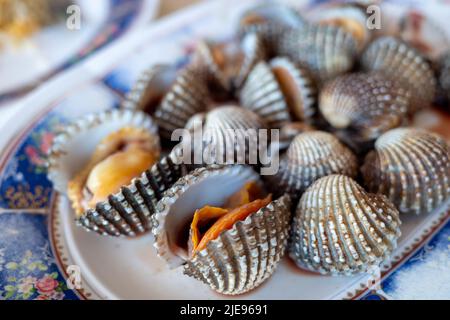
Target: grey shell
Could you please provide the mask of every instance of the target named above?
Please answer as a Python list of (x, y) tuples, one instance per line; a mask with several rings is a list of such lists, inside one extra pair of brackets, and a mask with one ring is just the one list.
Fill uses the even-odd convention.
[(286, 195), (274, 201), (245, 219), (234, 224), (232, 228), (221, 233), (219, 237), (209, 242), (205, 248), (193, 256), (179, 254), (180, 250), (173, 250), (176, 246), (176, 233), (179, 233), (179, 225), (184, 226), (189, 222), (196, 208), (206, 205), (221, 205), (222, 201), (238, 190), (248, 181), (259, 181), (259, 176), (249, 166), (235, 165), (222, 166), (215, 165), (197, 169), (180, 179), (173, 187), (166, 191), (163, 198), (158, 205), (158, 209), (154, 217), (155, 221), (153, 231), (155, 238), (155, 246), (159, 256), (166, 260), (171, 267), (183, 266), (185, 274), (202, 281), (218, 292), (230, 295), (242, 294), (257, 287), (273, 273), (285, 251), (288, 239), (290, 216), (290, 198)]
[(282, 56), (286, 56), (315, 75), (317, 83), (321, 85), (325, 81), (331, 79), (352, 69), (355, 61), (357, 52), (355, 40), (350, 33), (345, 32), (342, 28), (336, 27), (329, 25), (309, 25), (301, 29), (289, 31), (285, 33), (282, 38), (282, 45), (278, 54)]
[[(222, 164), (226, 163), (257, 164), (260, 141), (260, 129), (266, 129), (267, 125), (257, 114), (236, 105), (225, 105), (211, 110), (205, 114), (193, 116), (188, 124), (191, 130), (202, 128), (197, 136), (193, 130), (192, 138), (183, 140), (191, 143), (190, 147), (193, 151), (190, 157), (184, 158), (185, 163), (193, 160), (192, 155), (202, 160), (202, 164)], [(178, 153), (180, 148), (189, 149), (189, 146), (184, 147), (182, 141), (176, 148)], [(268, 131), (266, 136), (270, 137)]]
[[(288, 30), (296, 30), (306, 25), (307, 23), (303, 17), (294, 9), (288, 6), (284, 6), (279, 4), (268, 3), (253, 7), (244, 12), (239, 21), (239, 32), (241, 36), (251, 33), (256, 33), (261, 37), (267, 53), (271, 56), (276, 56), (281, 44), (281, 39), (284, 33)], [(262, 22), (249, 24), (244, 23), (245, 19), (251, 15), (256, 15), (262, 18)]]
[(287, 193), (298, 199), (301, 195), (313, 182), (322, 177), (332, 174), (344, 174), (352, 177), (356, 177), (358, 172), (358, 160), (351, 150), (346, 147), (335, 137), (329, 133), (321, 131), (308, 131), (301, 134), (297, 135), (291, 143), (286, 153), (281, 158), (279, 171), (275, 175), (265, 177), (276, 190), (280, 193)]
[[(314, 107), (316, 98), (315, 95), (316, 91), (314, 83), (307, 71), (286, 58), (275, 58), (268, 63), (262, 62), (256, 65), (249, 75), (240, 93), (240, 102), (246, 108), (251, 110), (256, 113), (261, 117), (273, 128), (280, 128), (286, 123), (295, 120), (309, 121), (316, 111)], [(299, 100), (300, 110), (294, 111), (300, 115), (300, 119), (292, 113), (295, 112), (289, 108), (287, 97), (277, 79), (272, 69), (273, 66), (282, 68), (289, 74), (299, 93), (301, 102)]]
[(366, 272), (373, 266), (377, 266), (390, 255), (396, 246), (400, 231), (399, 213), (392, 203), (385, 197), (381, 195), (369, 194), (351, 178), (341, 175), (330, 175), (315, 182), (303, 195), (299, 203), (294, 217), (290, 247), (290, 255), (299, 267), (324, 274), (339, 275), (349, 275)]
[(107, 201), (99, 202), (94, 209), (87, 210), (82, 216), (77, 219), (77, 224), (88, 230), (104, 235), (133, 237), (141, 234), (150, 231), (152, 227), (152, 222), (151, 218), (156, 209), (157, 202), (161, 199), (163, 192), (175, 183), (178, 179), (184, 175), (186, 170), (184, 166), (179, 164), (175, 164), (170, 157), (164, 157), (150, 169), (145, 171), (140, 177), (133, 179), (129, 185), (122, 187), (120, 192), (109, 196)]
[(375, 149), (367, 155), (362, 170), (365, 184), (369, 191), (385, 194), (397, 207), (401, 213), (413, 213), (417, 214), (429, 212), (438, 207), (450, 198), (450, 147), (444, 139), (432, 133), (423, 130), (411, 128), (399, 128), (390, 131), (381, 136), (376, 142)]
[[(122, 105), (122, 108), (144, 110), (152, 115), (158, 125), (162, 137), (170, 139), (172, 132), (176, 129), (184, 127), (189, 119), (191, 117), (197, 113), (205, 111), (209, 102), (209, 93), (207, 83), (207, 76), (203, 69), (192, 66), (188, 66), (178, 72), (174, 67), (165, 65), (157, 65), (150, 68), (142, 74), (135, 84)], [(150, 96), (157, 94), (161, 96), (154, 106), (148, 106)], [(160, 91), (155, 94), (151, 91)]]
[(207, 41), (203, 41), (198, 45), (197, 52), (199, 63), (205, 65), (210, 79), (222, 87), (223, 90), (230, 91), (240, 88), (243, 84), (252, 68), (256, 65), (255, 64), (265, 58), (265, 49), (262, 41), (256, 33), (249, 33), (244, 35), (239, 44), (240, 48), (239, 49), (244, 56), (242, 63), (233, 67), (233, 72), (230, 74), (225, 74), (219, 67), (214, 59), (211, 47), (214, 43), (211, 44)]
[(411, 107), (410, 112), (413, 113), (421, 109), (430, 107), (436, 93), (436, 80), (432, 68), (426, 60), (420, 53), (397, 38), (388, 36), (379, 38), (371, 43), (363, 54), (361, 60), (361, 64), (364, 70), (369, 71), (379, 71), (383, 73), (388, 77), (398, 82), (411, 92)]

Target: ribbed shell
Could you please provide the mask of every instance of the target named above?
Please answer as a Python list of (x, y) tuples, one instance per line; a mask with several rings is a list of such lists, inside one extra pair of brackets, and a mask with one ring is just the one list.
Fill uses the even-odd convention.
[(243, 221), (237, 222), (232, 229), (222, 233), (218, 238), (209, 242), (206, 249), (202, 250), (192, 259), (188, 261), (184, 268), (184, 273), (206, 283), (214, 290), (223, 294), (235, 295), (247, 292), (257, 287), (272, 275), (284, 254), (289, 235), (290, 211), (290, 198), (285, 195), (253, 214)]
[(331, 79), (352, 69), (356, 56), (356, 42), (352, 35), (341, 28), (328, 25), (309, 25), (301, 29), (287, 32), (282, 36), (282, 45), (278, 54), (282, 56), (287, 56), (295, 62), (309, 70), (316, 78), (315, 80), (320, 84), (327, 80)]
[(343, 274), (349, 275), (368, 271), (371, 267), (379, 264), (390, 255), (396, 246), (400, 231), (399, 213), (391, 202), (385, 197), (381, 195), (369, 194), (351, 178), (341, 175), (330, 175), (315, 182), (303, 195), (299, 203), (294, 217), (290, 247), (290, 255), (299, 267), (324, 274), (339, 275)]
[(371, 43), (363, 54), (361, 60), (361, 64), (364, 70), (369, 71), (380, 71), (393, 80), (398, 82), (411, 92), (411, 108), (410, 112), (413, 113), (420, 109), (427, 108), (431, 105), (436, 93), (436, 80), (431, 67), (425, 59), (420, 53), (397, 38), (388, 36), (379, 38)]
[(327, 83), (321, 91), (319, 101), (319, 109), (325, 118), (331, 125), (337, 129), (345, 129), (355, 139), (359, 141), (370, 141), (375, 139), (383, 133), (402, 124), (408, 111), (409, 103), (409, 91), (397, 85), (397, 83), (379, 74), (373, 73), (355, 73), (341, 76)]
[(263, 43), (259, 36), (255, 33), (250, 33), (245, 35), (240, 42), (239, 52), (229, 53), (232, 54), (243, 54), (242, 61), (236, 65), (227, 67), (232, 67), (230, 74), (224, 72), (215, 60), (212, 46), (221, 44), (210, 43), (206, 41), (204, 41), (199, 44), (197, 51), (199, 62), (206, 66), (211, 78), (211, 80), (215, 82), (225, 90), (230, 91), (241, 87), (251, 70), (257, 62), (263, 60), (265, 57), (265, 51)]
[(319, 178), (332, 174), (344, 174), (352, 177), (356, 177), (358, 170), (358, 162), (356, 156), (336, 138), (332, 134), (321, 131), (308, 131), (295, 137), (288, 149), (286, 154), (281, 157), (279, 172), (273, 176), (267, 176), (266, 178), (275, 189), (276, 193), (288, 193), (298, 199), (307, 188)]
[(89, 231), (93, 231), (102, 235), (134, 237), (148, 231), (152, 228), (152, 222), (151, 218), (156, 209), (157, 203), (162, 198), (162, 193), (170, 187), (181, 177), (185, 174), (186, 170), (183, 164), (175, 164), (170, 157), (164, 157), (150, 169), (145, 171), (140, 177), (136, 178), (128, 185), (122, 187), (120, 192), (109, 196), (107, 201), (104, 201), (97, 204), (95, 209), (90, 209), (77, 219), (77, 224), (83, 227)]
[[(256, 6), (246, 11), (241, 17), (239, 23), (239, 33), (243, 35), (251, 33), (255, 33), (260, 36), (265, 46), (266, 52), (269, 56), (276, 56), (280, 46), (280, 41), (284, 33), (288, 30), (295, 30), (303, 27), (307, 23), (296, 10), (288, 6), (284, 6), (279, 4), (271, 4), (269, 3)], [(254, 21), (252, 23), (248, 23), (249, 18)], [(256, 16), (258, 21), (253, 20)]]
[[(177, 72), (173, 67), (165, 65), (157, 65), (144, 72), (131, 91), (122, 105), (123, 108), (127, 108), (145, 110), (152, 114), (158, 124), (161, 136), (165, 138), (170, 139), (172, 132), (176, 129), (184, 127), (191, 116), (199, 112), (205, 111), (209, 102), (209, 94), (206, 74), (204, 70), (191, 65)], [(148, 106), (149, 98), (156, 87), (160, 92), (160, 98), (155, 100), (155, 106)]]
[[(209, 203), (207, 197), (214, 195), (215, 201), (222, 198), (222, 201), (239, 188), (233, 185), (233, 181), (239, 178), (241, 187), (246, 181), (259, 180), (258, 176), (250, 167), (237, 165), (232, 166), (215, 166), (197, 169), (177, 182), (173, 187), (166, 192), (158, 207), (158, 211), (155, 216), (155, 227), (153, 231), (156, 239), (155, 246), (159, 255), (167, 261), (173, 267), (184, 264), (184, 273), (204, 282), (217, 292), (230, 295), (242, 294), (257, 287), (272, 274), (284, 254), (289, 234), (290, 210), (290, 198), (285, 196), (273, 201), (268, 205), (245, 219), (234, 224), (232, 228), (222, 232), (218, 238), (209, 242), (206, 247), (193, 257), (181, 256), (172, 251), (171, 233), (178, 228), (170, 221), (170, 214), (174, 215), (172, 219), (181, 219), (179, 223), (184, 226), (195, 210), (187, 209), (188, 214), (178, 211), (175, 216), (170, 210), (184, 197), (190, 196), (197, 200), (197, 208)], [(225, 179), (229, 185), (219, 185), (212, 183), (221, 177)], [(186, 209), (183, 204), (179, 210)], [(192, 203), (187, 200), (188, 206)], [(202, 185), (202, 189), (196, 190)], [(201, 193), (204, 197), (198, 197)]]
[(434, 134), (419, 129), (409, 128), (399, 128), (387, 132), (376, 141), (375, 150), (368, 154), (362, 169), (365, 184), (369, 191), (385, 194), (397, 207), (400, 212), (420, 214), (429, 212), (438, 207), (450, 198), (450, 147), (444, 139)]
[[(243, 106), (251, 110), (259, 115), (273, 128), (280, 128), (287, 122), (294, 120), (309, 120), (314, 113), (315, 95), (316, 90), (312, 80), (307, 71), (299, 67), (288, 59), (284, 58), (275, 58), (269, 63), (261, 62), (256, 65), (249, 75), (240, 93), (240, 101)], [(284, 90), (279, 78), (277, 78), (274, 68), (279, 68), (289, 75), (288, 81), (292, 82), (293, 86), (298, 93), (298, 97), (292, 97)], [(297, 105), (291, 110), (290, 106), (291, 102)], [(295, 102), (291, 101), (295, 98)]]
[(64, 127), (61, 131), (56, 134), (50, 150), (47, 156), (47, 176), (59, 193), (67, 194), (67, 185), (70, 180), (85, 167), (100, 142), (108, 135), (125, 127), (129, 127), (142, 128), (153, 134), (157, 143), (158, 139), (157, 132), (158, 128), (152, 118), (140, 111), (126, 110), (119, 110), (113, 109), (95, 113), (88, 114), (76, 120)]
[[(231, 159), (235, 163), (257, 164), (258, 155), (259, 135), (259, 130), (268, 128), (266, 124), (259, 116), (252, 112), (243, 108), (236, 106), (230, 105), (216, 108), (208, 112), (205, 116), (202, 137), (202, 143), (197, 145), (203, 145), (202, 154), (205, 155), (205, 149), (212, 150), (211, 157), (206, 163), (210, 164), (214, 163), (223, 164), (227, 159)], [(256, 163), (248, 163), (254, 160)]]
[(362, 50), (371, 38), (371, 33), (367, 26), (367, 16), (361, 7), (349, 4), (337, 4), (329, 8), (321, 8), (320, 6), (316, 9), (317, 13), (313, 14), (312, 22), (325, 25), (326, 24), (334, 25), (342, 28), (351, 34), (356, 41), (358, 51)]

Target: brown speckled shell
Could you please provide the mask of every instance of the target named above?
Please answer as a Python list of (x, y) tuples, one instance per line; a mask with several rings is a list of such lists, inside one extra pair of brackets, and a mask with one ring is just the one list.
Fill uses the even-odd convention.
[(349, 275), (366, 272), (373, 266), (377, 266), (389, 256), (396, 246), (400, 231), (399, 213), (392, 203), (384, 196), (368, 193), (351, 178), (341, 175), (331, 175), (318, 180), (306, 190), (299, 203), (294, 217), (290, 247), (290, 257), (296, 262), (299, 267), (324, 274), (339, 275)]
[(308, 131), (295, 137), (291, 143), (286, 153), (281, 158), (279, 171), (275, 175), (265, 177), (275, 189), (274, 192), (279, 193), (287, 193), (298, 199), (301, 195), (313, 182), (322, 177), (332, 174), (344, 174), (352, 177), (356, 177), (358, 170), (358, 162), (356, 157), (351, 150), (342, 144), (339, 140), (329, 133), (321, 131)]
[(391, 129), (402, 125), (408, 112), (409, 102), (409, 91), (398, 85), (393, 81), (379, 74), (373, 73), (355, 73), (341, 76), (327, 83), (321, 91), (319, 101), (319, 109), (324, 117), (334, 128), (345, 130), (348, 135), (359, 142), (366, 142), (375, 139), (385, 132)]
[(400, 128), (389, 131), (376, 140), (375, 149), (367, 155), (362, 171), (365, 183), (369, 191), (385, 194), (398, 208), (403, 213), (427, 213), (438, 207), (450, 198), (450, 147), (444, 139), (427, 131), (411, 128)]
[(397, 38), (387, 36), (379, 38), (371, 43), (363, 54), (361, 60), (361, 64), (364, 70), (369, 71), (379, 71), (393, 80), (398, 82), (410, 91), (411, 95), (411, 107), (410, 112), (413, 113), (421, 109), (430, 107), (436, 93), (436, 80), (432, 68), (426, 60), (420, 53)]

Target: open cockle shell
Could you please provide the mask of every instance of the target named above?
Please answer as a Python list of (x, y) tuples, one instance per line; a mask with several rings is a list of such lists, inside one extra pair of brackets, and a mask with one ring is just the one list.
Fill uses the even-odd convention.
[(251, 70), (257, 62), (265, 59), (265, 50), (262, 42), (259, 36), (254, 33), (250, 33), (243, 36), (239, 43), (215, 43), (208, 41), (201, 41), (197, 48), (197, 63), (205, 65), (212, 81), (218, 84), (222, 89), (232, 93), (234, 89), (240, 88)]
[(275, 175), (265, 177), (275, 189), (274, 192), (279, 193), (288, 193), (294, 198), (300, 198), (301, 194), (315, 181), (320, 178), (332, 174), (344, 174), (352, 177), (356, 177), (358, 173), (358, 162), (356, 157), (351, 150), (346, 147), (336, 138), (332, 134), (321, 131), (307, 131), (296, 136), (291, 143), (286, 153), (281, 158), (279, 171)]
[(430, 212), (441, 205), (450, 198), (450, 147), (444, 139), (435, 134), (423, 130), (412, 128), (397, 128), (384, 134), (375, 142), (375, 150), (370, 152), (366, 157), (362, 170), (365, 184), (369, 191), (384, 194), (396, 205), (400, 212), (417, 214)]
[(278, 4), (269, 3), (256, 6), (246, 11), (241, 17), (239, 23), (239, 34), (244, 35), (251, 33), (255, 33), (260, 36), (266, 49), (266, 53), (270, 56), (275, 56), (279, 49), (280, 44), (280, 40), (286, 30), (298, 29), (303, 27), (307, 23), (296, 10), (288, 6), (285, 6)]
[(315, 112), (314, 108), (315, 100), (315, 87), (307, 71), (299, 67), (286, 58), (275, 58), (268, 63), (262, 62), (256, 65), (249, 75), (240, 93), (240, 100), (243, 106), (253, 111), (266, 120), (272, 128), (279, 128), (284, 124), (292, 120), (298, 120), (307, 121), (312, 117)]
[(125, 127), (131, 127), (144, 129), (154, 135), (155, 151), (159, 152), (159, 139), (157, 133), (157, 126), (151, 118), (143, 112), (130, 110), (109, 110), (98, 113), (89, 114), (76, 120), (70, 124), (64, 127), (63, 131), (57, 133), (47, 157), (47, 175), (57, 191), (66, 195), (68, 182), (87, 165), (100, 142), (110, 134), (116, 132)]
[(153, 232), (155, 236), (155, 246), (159, 255), (173, 267), (184, 265), (184, 273), (204, 282), (217, 292), (230, 295), (244, 293), (257, 287), (272, 274), (284, 253), (288, 238), (290, 214), (290, 198), (285, 196), (273, 201), (256, 212), (251, 214), (244, 220), (236, 222), (231, 228), (221, 232), (217, 238), (208, 242), (205, 248), (193, 256), (189, 255), (183, 241), (188, 240), (183, 231), (190, 224), (195, 210), (206, 205), (221, 206), (228, 197), (243, 187), (247, 182), (252, 181), (259, 183), (259, 175), (247, 166), (234, 165), (230, 166), (214, 166), (197, 169), (179, 180), (173, 187), (166, 191), (163, 198), (158, 205), (158, 210), (154, 217), (155, 222)]
[[(236, 105), (224, 105), (211, 110), (204, 114), (197, 114), (187, 123), (190, 131), (190, 138), (185, 140), (191, 143), (192, 153), (186, 157), (182, 155), (184, 163), (193, 162), (192, 155), (198, 159), (201, 159), (201, 164), (221, 164), (228, 163), (251, 164), (256, 165), (258, 161), (261, 129), (266, 129), (267, 125), (257, 114)], [(179, 149), (184, 147), (182, 142), (175, 148)], [(270, 134), (267, 130), (267, 138), (270, 138)]]
[(152, 228), (152, 216), (156, 209), (157, 203), (161, 198), (164, 191), (170, 187), (181, 177), (185, 174), (187, 170), (183, 164), (175, 164), (170, 157), (163, 157), (161, 160), (132, 181), (129, 185), (123, 186), (119, 192), (108, 197), (108, 200), (98, 203), (94, 209), (87, 210), (84, 214), (77, 218), (77, 223), (86, 229), (104, 235), (133, 237), (148, 231)]
[(318, 180), (306, 190), (299, 203), (294, 217), (290, 245), (290, 257), (296, 262), (299, 267), (324, 274), (339, 275), (350, 275), (367, 271), (373, 266), (377, 266), (387, 258), (395, 248), (400, 234), (400, 227), (399, 213), (392, 203), (383, 195), (372, 194), (368, 193), (352, 179), (343, 175), (330, 175)]
[(316, 82), (320, 85), (325, 81), (331, 79), (352, 69), (357, 56), (356, 42), (352, 35), (341, 28), (330, 25), (308, 25), (303, 28), (298, 30), (292, 30), (284, 34), (282, 38), (282, 45), (278, 53), (281, 56), (286, 56), (299, 65), (305, 68), (313, 74)]
[(191, 116), (199, 112), (205, 111), (209, 102), (209, 95), (206, 72), (203, 69), (196, 66), (190, 65), (178, 71), (174, 66), (164, 65), (155, 65), (144, 72), (135, 84), (123, 103), (121, 108), (142, 110), (147, 113), (153, 116), (159, 127), (160, 132), (162, 137), (170, 139), (172, 132), (176, 129), (184, 127)]
[[(130, 184), (122, 186), (115, 194), (110, 194), (105, 201), (100, 201), (91, 209), (85, 210), (79, 201), (73, 202), (78, 196), (78, 188), (84, 189), (89, 173), (97, 163), (92, 161), (99, 155), (97, 147), (101, 144), (107, 149), (115, 144), (110, 145), (105, 143), (105, 137), (115, 138), (118, 133), (125, 133), (124, 139), (132, 139), (132, 136), (127, 136), (131, 129), (142, 130), (154, 137), (152, 142), (156, 158), (159, 157), (159, 139), (157, 135), (157, 127), (148, 115), (143, 113), (142, 111), (124, 110), (110, 110), (95, 114), (90, 114), (71, 123), (61, 132), (56, 136), (48, 156), (48, 177), (59, 192), (69, 195), (76, 213), (77, 224), (87, 229), (103, 235), (120, 236), (135, 236), (149, 230), (151, 226), (150, 216), (153, 214), (156, 203), (160, 198), (162, 192), (170, 186), (184, 173), (183, 166), (173, 164), (171, 159), (165, 158), (156, 163), (153, 167), (141, 175), (132, 180)], [(102, 161), (104, 157), (100, 157), (97, 161)]]
[(407, 89), (410, 90), (411, 98), (410, 104), (411, 104), (410, 112), (413, 113), (421, 109), (430, 107), (436, 93), (436, 80), (432, 68), (423, 56), (419, 52), (402, 41), (394, 37), (387, 36), (379, 38), (371, 43), (364, 52), (361, 59), (361, 64), (364, 70), (369, 71), (379, 71), (394, 81), (397, 81)]
[(319, 109), (327, 122), (336, 129), (345, 131), (348, 136), (360, 142), (367, 142), (375, 139), (385, 132), (391, 129), (402, 125), (408, 112), (410, 94), (408, 90), (400, 86), (395, 82), (378, 73), (353, 73), (341, 76), (325, 84), (320, 94), (319, 101)]

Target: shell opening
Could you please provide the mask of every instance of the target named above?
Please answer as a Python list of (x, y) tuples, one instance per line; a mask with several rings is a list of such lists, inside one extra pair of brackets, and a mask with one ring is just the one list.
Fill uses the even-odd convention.
[(190, 254), (194, 255), (198, 252), (206, 248), (208, 242), (217, 238), (221, 232), (232, 228), (235, 223), (243, 220), (251, 214), (256, 212), (261, 208), (267, 205), (271, 200), (271, 194), (263, 199), (263, 190), (256, 182), (252, 181), (245, 184), (243, 188), (239, 190), (228, 198), (224, 204), (223, 208), (207, 206), (196, 210), (190, 228), (190, 235), (188, 247)]
[(120, 191), (120, 187), (129, 184), (131, 180), (153, 165), (159, 157), (159, 143), (157, 138), (145, 130), (131, 127), (125, 127), (112, 133), (103, 139), (95, 150), (89, 162), (68, 184), (68, 195), (71, 200), (77, 216), (81, 215), (87, 210), (95, 207), (96, 203), (106, 200), (109, 195)]
[(303, 100), (302, 95), (294, 78), (288, 69), (277, 63), (272, 63), (271, 69), (277, 81), (284, 96), (290, 113), (297, 119), (304, 119), (303, 108)]
[[(233, 176), (231, 180), (228, 174), (209, 176), (187, 188), (171, 206), (166, 218), (165, 225), (169, 247), (173, 254), (185, 260), (189, 258), (189, 237), (190, 227), (193, 221), (194, 213), (198, 210), (207, 207), (217, 207), (211, 212), (206, 212), (210, 209), (204, 209), (206, 213), (211, 219), (204, 219), (207, 221), (202, 221), (201, 231), (210, 226), (219, 218), (223, 215), (225, 215), (225, 211), (219, 210), (242, 200), (230, 198), (231, 196), (235, 195), (249, 182), (254, 181), (259, 184), (261, 183), (258, 176), (251, 170), (246, 170), (237, 175)], [(203, 213), (199, 213), (197, 219), (199, 219)]]

